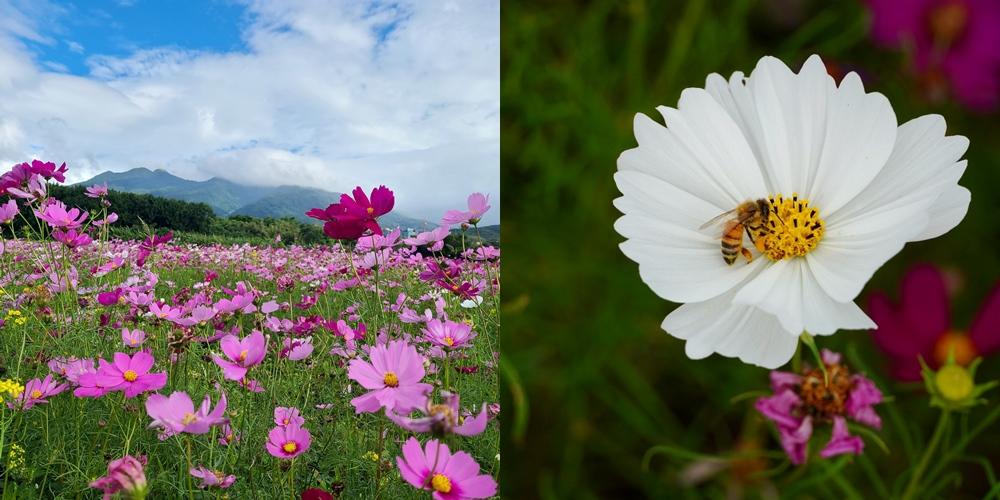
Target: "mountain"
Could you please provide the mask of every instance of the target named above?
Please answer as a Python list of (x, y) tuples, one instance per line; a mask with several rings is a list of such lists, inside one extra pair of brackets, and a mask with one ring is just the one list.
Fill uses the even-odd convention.
[[(325, 207), (339, 199), (340, 194), (315, 188), (292, 186), (265, 187), (244, 185), (218, 178), (212, 178), (205, 181), (194, 181), (178, 177), (162, 169), (134, 168), (125, 172), (105, 172), (78, 184), (89, 185), (106, 183), (110, 189), (127, 192), (148, 194), (186, 201), (207, 203), (218, 216), (241, 215), (279, 218), (291, 216), (301, 221), (315, 221), (305, 216), (305, 212), (316, 207)], [(396, 213), (391, 213), (380, 219), (384, 226), (422, 229), (434, 226), (430, 223)]]

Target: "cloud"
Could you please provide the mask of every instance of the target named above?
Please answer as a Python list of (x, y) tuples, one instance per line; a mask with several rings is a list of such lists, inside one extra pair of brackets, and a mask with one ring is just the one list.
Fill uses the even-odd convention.
[[(36, 60), (23, 42), (54, 43), (38, 19), (59, 19), (54, 7), (47, 18), (37, 6), (30, 16), (24, 6), (0, 0), (0, 156), (7, 165), (35, 155), (71, 164), (71, 180), (78, 181), (105, 170), (123, 171), (138, 166), (162, 168), (184, 177), (199, 179), (217, 176), (244, 183), (308, 185), (336, 191), (385, 183), (397, 192), (400, 211), (435, 221), (448, 208), (463, 208), (468, 192), (483, 191), (499, 202), (499, 4), (495, 0), (450, 2), (422, 1), (387, 3), (296, 1), (249, 1), (243, 34), (244, 47), (234, 52), (191, 51), (181, 46), (146, 48), (122, 57), (94, 54), (86, 58), (89, 75), (82, 77), (55, 70)], [(497, 222), (498, 209), (486, 221)]]

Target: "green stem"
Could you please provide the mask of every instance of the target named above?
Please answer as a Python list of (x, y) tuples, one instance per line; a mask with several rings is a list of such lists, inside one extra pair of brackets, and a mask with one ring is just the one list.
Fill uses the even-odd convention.
[(904, 493), (901, 498), (907, 500), (913, 498), (917, 491), (921, 478), (929, 463), (930, 459), (937, 447), (948, 426), (949, 414), (948, 410), (943, 411), (930, 441), (916, 469), (910, 479)]
[(824, 374), (824, 383), (829, 386), (829, 376), (824, 362), (818, 348), (812, 335), (804, 331), (800, 336), (800, 338), (805, 345), (809, 348), (813, 355), (821, 372)]

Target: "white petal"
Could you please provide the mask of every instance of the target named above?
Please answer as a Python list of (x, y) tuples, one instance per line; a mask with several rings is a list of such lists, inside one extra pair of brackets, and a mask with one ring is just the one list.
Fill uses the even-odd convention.
[(746, 200), (762, 197), (768, 194), (760, 169), (740, 129), (718, 103), (703, 89), (688, 88), (682, 92), (678, 109), (661, 106), (657, 108), (664, 117), (668, 129), (678, 139), (678, 143), (698, 164), (730, 197), (729, 209)]
[(798, 340), (798, 336), (785, 333), (776, 318), (754, 307), (731, 304), (732, 293), (708, 301), (684, 304), (666, 317), (661, 327), (673, 336), (686, 340), (685, 353), (693, 359), (701, 359), (715, 352), (727, 357), (735, 357), (746, 363), (774, 369), (788, 362), (794, 353)]
[(954, 228), (966, 215), (971, 198), (971, 194), (968, 189), (956, 185), (948, 188), (930, 208), (930, 219), (923, 232), (916, 236), (910, 241), (920, 241), (940, 236)]
[(896, 116), (887, 99), (880, 93), (865, 93), (861, 80), (855, 73), (850, 73), (843, 79), (839, 88), (830, 91), (826, 134), (823, 144), (823, 152), (812, 183), (807, 191), (810, 201), (820, 210), (824, 217), (829, 217), (859, 194), (882, 169), (891, 153), (896, 140), (897, 126)]

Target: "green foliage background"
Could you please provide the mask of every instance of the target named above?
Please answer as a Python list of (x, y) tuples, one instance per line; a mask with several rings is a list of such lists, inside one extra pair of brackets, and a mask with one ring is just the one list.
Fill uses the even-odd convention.
[[(869, 290), (882, 289), (896, 295), (899, 279), (913, 262), (931, 262), (962, 272), (965, 286), (951, 308), (956, 328), (965, 328), (1000, 274), (999, 233), (1000, 147), (997, 116), (972, 113), (951, 102), (933, 105), (923, 100), (901, 54), (876, 48), (869, 42), (867, 10), (856, 2), (675, 1), (669, 2), (600, 0), (582, 3), (563, 0), (546, 2), (508, 1), (502, 8), (502, 180), (506, 239), (503, 349), (505, 494), (509, 498), (687, 498), (720, 497), (737, 482), (727, 470), (699, 488), (682, 489), (677, 474), (699, 457), (730, 453), (737, 444), (755, 441), (768, 450), (780, 450), (772, 432), (752, 408), (752, 398), (732, 402), (736, 395), (767, 388), (767, 371), (715, 355), (699, 362), (686, 359), (682, 343), (660, 330), (661, 319), (676, 306), (658, 298), (640, 281), (637, 267), (617, 250), (622, 239), (611, 226), (619, 215), (610, 202), (619, 195), (612, 178), (619, 153), (635, 146), (631, 123), (637, 111), (655, 116), (655, 105), (675, 106), (682, 88), (702, 85), (708, 73), (750, 72), (761, 55), (775, 55), (795, 69), (811, 54), (862, 70), (867, 90), (883, 92), (892, 103), (900, 123), (929, 112), (943, 114), (950, 133), (970, 137), (969, 168), (960, 183), (972, 190), (972, 201), (966, 221), (942, 238), (908, 246), (877, 273), (857, 301), (864, 307)], [(827, 462), (742, 483), (752, 499), (770, 482), (788, 498), (887, 497), (897, 493), (932, 432), (937, 416), (920, 388), (887, 381), (883, 360), (866, 332), (842, 332), (819, 345), (845, 351), (852, 366), (868, 373), (895, 402), (881, 406), (888, 455), (869, 438), (865, 455), (859, 459)], [(981, 498), (995, 483), (990, 462), (1000, 462), (997, 426), (985, 427), (960, 461), (937, 472), (935, 483), (944, 491), (924, 493), (952, 498)], [(953, 445), (996, 408), (993, 404), (973, 410), (946, 444)], [(998, 378), (998, 359), (988, 358), (981, 369), (981, 379)], [(641, 461), (649, 449), (665, 445), (673, 447), (653, 457), (646, 468)], [(765, 465), (776, 468), (782, 461), (775, 457)]]

